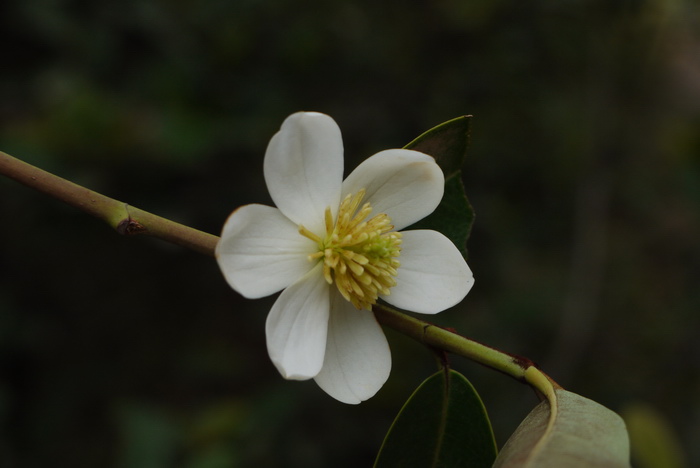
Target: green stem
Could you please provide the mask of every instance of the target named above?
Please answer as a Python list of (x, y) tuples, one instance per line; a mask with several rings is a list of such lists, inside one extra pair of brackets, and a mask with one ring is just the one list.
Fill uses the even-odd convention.
[(13, 157), (0, 151), (0, 173), (25, 185), (62, 201), (104, 221), (122, 235), (149, 235), (185, 247), (213, 257), (218, 237), (197, 230), (155, 215), (117, 200), (110, 198), (52, 174)]
[(456, 333), (405, 314), (383, 305), (376, 305), (373, 309), (378, 321), (382, 324), (390, 327), (426, 345), (465, 357), (515, 378), (521, 381), (525, 381), (525, 371), (534, 365), (529, 359), (509, 354), (467, 338)]
[[(121, 235), (148, 235), (213, 256), (219, 238), (139, 209), (85, 188), (0, 152), (0, 173), (39, 191), (58, 199), (106, 222)], [(373, 310), (379, 322), (431, 347), (465, 357), (529, 384), (547, 396), (551, 396), (552, 386), (559, 386), (537, 368), (529, 359), (513, 355), (487, 346), (448, 330), (431, 324), (382, 305), (376, 305)]]
[[(540, 370), (534, 366), (526, 369), (524, 376), (526, 383), (539, 390), (542, 394), (549, 402), (553, 412), (557, 406), (556, 403), (556, 396), (555, 389), (562, 388), (548, 376)], [(555, 412), (552, 417), (556, 417)]]
[(529, 385), (535, 389), (544, 397), (551, 401), (553, 397), (555, 388), (562, 388), (556, 382), (538, 368), (530, 359), (505, 352), (460, 335), (455, 332), (429, 323), (405, 314), (384, 305), (375, 305), (373, 311), (379, 323), (394, 329), (428, 346), (463, 357), (503, 373)]

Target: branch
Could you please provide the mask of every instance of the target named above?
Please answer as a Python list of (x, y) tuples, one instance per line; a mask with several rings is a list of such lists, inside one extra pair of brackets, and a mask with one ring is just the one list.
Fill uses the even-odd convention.
[[(60, 200), (104, 221), (122, 235), (149, 235), (196, 251), (213, 257), (218, 237), (163, 218), (90, 190), (0, 152), (0, 173), (21, 183)], [(560, 388), (552, 379), (539, 371), (531, 360), (504, 352), (487, 346), (453, 332), (407, 315), (383, 305), (375, 305), (373, 311), (379, 322), (427, 345), (467, 358), (529, 384), (546, 396), (552, 392), (552, 386)]]
[[(539, 370), (534, 362), (527, 358), (515, 355), (493, 348), (451, 331), (405, 314), (384, 305), (374, 305), (373, 311), (379, 323), (394, 329), (424, 344), (453, 354), (462, 356), (492, 369), (496, 370), (532, 386), (545, 396), (549, 395), (552, 387), (557, 388), (562, 388), (548, 376)], [(536, 374), (543, 378), (535, 379), (530, 377)]]
[(15, 158), (0, 151), (0, 173), (25, 185), (62, 201), (104, 221), (120, 234), (128, 236), (135, 235), (149, 235), (213, 257), (218, 237), (183, 225), (113, 199), (64, 179)]

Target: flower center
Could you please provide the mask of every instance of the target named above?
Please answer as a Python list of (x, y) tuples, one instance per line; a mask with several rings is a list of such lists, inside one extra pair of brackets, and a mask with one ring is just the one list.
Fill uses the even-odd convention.
[(341, 295), (358, 309), (369, 309), (375, 304), (379, 294), (389, 295), (390, 288), (396, 285), (395, 277), (400, 264), (397, 258), (400, 254), (401, 233), (392, 231), (394, 228), (388, 215), (381, 213), (367, 219), (372, 211), (371, 203), (360, 204), (365, 195), (365, 190), (363, 189), (354, 194), (347, 195), (340, 205), (337, 217), (333, 222), (330, 207), (325, 210), (325, 237), (320, 237), (301, 225), (298, 232), (318, 243), (319, 251), (309, 256), (309, 260), (323, 260), (323, 275), (329, 284), (335, 283)]

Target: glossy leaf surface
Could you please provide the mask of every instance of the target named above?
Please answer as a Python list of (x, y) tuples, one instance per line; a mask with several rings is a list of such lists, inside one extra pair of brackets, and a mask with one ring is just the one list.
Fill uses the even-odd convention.
[(408, 144), (404, 148), (419, 151), (434, 157), (442, 169), (446, 177), (449, 178), (461, 170), (465, 160), (470, 138), (470, 122), (471, 116), (462, 116), (443, 123), (425, 132)]
[(375, 468), (402, 467), (454, 467), (458, 466), (481, 467), (491, 467), (496, 455), (496, 448), (494, 438), (486, 411), (478, 394), (466, 378), (457, 372), (450, 370), (436, 373), (421, 384), (405, 404), (388, 433), (375, 464)]

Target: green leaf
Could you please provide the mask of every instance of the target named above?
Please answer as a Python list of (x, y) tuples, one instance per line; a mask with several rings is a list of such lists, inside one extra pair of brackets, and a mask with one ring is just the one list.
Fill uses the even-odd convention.
[(641, 402), (627, 403), (621, 413), (628, 429), (631, 445), (631, 455), (635, 465), (641, 468), (681, 468), (686, 466), (683, 448), (678, 436), (672, 425), (665, 415), (657, 409), (647, 403)]
[(474, 219), (474, 212), (465, 194), (465, 190), (461, 178), (461, 170), (445, 180), (445, 191), (441, 202), (432, 214), (411, 226), (406, 230), (421, 229), (431, 229), (440, 232), (450, 239), (466, 257), (466, 245)]
[(555, 468), (572, 466), (584, 468), (589, 467), (629, 467), (629, 440), (624, 421), (620, 416), (598, 403), (562, 389), (557, 389), (554, 393), (555, 397), (553, 405), (546, 401), (539, 404), (525, 419), (506, 443), (493, 466), (513, 468), (521, 467), (536, 468)]
[(395, 420), (386, 437), (375, 463), (375, 468), (402, 467), (409, 466), (422, 467), (455, 467), (459, 466), (480, 467), (491, 467), (497, 452), (494, 438), (488, 417), (480, 397), (467, 379), (456, 371), (449, 370), (438, 372), (423, 382), (408, 400)]
[(447, 178), (460, 171), (464, 163), (469, 143), (470, 133), (470, 122), (471, 116), (462, 116), (443, 123), (425, 132), (404, 147), (410, 149), (422, 152), (435, 158)]
[(432, 214), (406, 229), (431, 229), (442, 233), (450, 239), (466, 257), (466, 243), (469, 236), (474, 219), (474, 211), (466, 196), (461, 177), (461, 168), (464, 162), (469, 142), (469, 134), (470, 116), (463, 116), (444, 123), (424, 133), (404, 147), (422, 152), (435, 158), (445, 175), (445, 193), (440, 204)]

